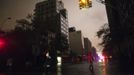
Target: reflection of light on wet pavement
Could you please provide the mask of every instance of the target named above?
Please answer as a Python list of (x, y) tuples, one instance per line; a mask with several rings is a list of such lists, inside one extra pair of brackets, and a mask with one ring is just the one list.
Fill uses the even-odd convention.
[(61, 66), (58, 66), (57, 69), (57, 75), (62, 75), (61, 73), (62, 69), (61, 71)]
[(57, 65), (57, 75), (62, 75), (61, 73), (62, 69), (61, 71), (62, 62), (62, 58), (61, 57), (57, 57), (58, 62)]
[(102, 71), (102, 75), (107, 75), (106, 70), (106, 64), (107, 63), (103, 62)]
[(107, 63), (106, 62), (102, 62), (100, 63), (101, 62), (99, 62), (98, 66), (99, 64), (98, 69), (98, 74), (96, 75), (108, 75), (107, 72)]

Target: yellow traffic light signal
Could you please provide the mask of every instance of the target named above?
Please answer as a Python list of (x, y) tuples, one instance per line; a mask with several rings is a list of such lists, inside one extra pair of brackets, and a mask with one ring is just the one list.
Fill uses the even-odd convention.
[(82, 3), (86, 3), (86, 0), (81, 0)]
[(82, 9), (86, 9), (92, 7), (92, 1), (88, 0), (79, 0), (79, 8)]

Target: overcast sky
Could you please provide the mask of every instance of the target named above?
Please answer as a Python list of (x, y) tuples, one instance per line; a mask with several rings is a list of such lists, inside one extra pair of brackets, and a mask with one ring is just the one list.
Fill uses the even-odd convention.
[[(80, 11), (79, 6), (78, 4), (79, 0), (62, 0), (64, 3), (65, 8), (68, 10), (68, 14), (69, 26), (72, 27), (72, 26), (76, 27), (77, 30), (81, 30), (83, 34), (83, 36), (88, 37), (92, 42), (93, 46), (95, 46), (99, 51), (100, 47), (98, 47), (99, 39), (97, 39), (96, 34), (96, 33), (99, 29), (104, 23), (107, 23), (107, 17), (105, 7), (103, 4), (96, 2), (96, 0), (92, 0), (92, 8), (90, 8), (87, 10), (81, 10)], [(0, 0), (0, 26), (2, 23), (2, 27), (6, 27), (8, 29), (13, 28), (14, 23), (16, 19), (24, 18), (28, 13), (32, 13), (35, 7), (35, 4), (40, 1), (43, 1), (41, 0)], [(5, 20), (8, 17), (12, 17), (12, 20), (9, 21)], [(4, 22), (5, 21), (7, 22)]]

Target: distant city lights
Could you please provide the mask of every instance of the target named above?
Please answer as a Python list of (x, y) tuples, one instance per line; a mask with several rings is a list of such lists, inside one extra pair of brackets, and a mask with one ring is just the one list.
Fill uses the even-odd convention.
[(101, 53), (97, 55), (99, 56), (99, 62), (104, 62), (104, 57)]

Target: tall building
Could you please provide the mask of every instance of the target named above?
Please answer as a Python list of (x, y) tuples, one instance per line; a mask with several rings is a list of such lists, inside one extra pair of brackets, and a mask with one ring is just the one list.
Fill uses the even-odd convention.
[(69, 32), (69, 38), (70, 48), (72, 53), (77, 56), (82, 56), (84, 52), (84, 39), (81, 31), (77, 31), (73, 32)]
[(92, 47), (92, 44), (90, 40), (88, 38), (84, 38), (84, 49), (86, 56), (90, 51), (91, 53), (92, 48), (91, 50)]
[[(45, 0), (45, 1), (37, 3), (36, 5), (35, 12), (35, 19), (37, 18), (44, 22), (45, 23), (41, 24), (42, 27), (50, 31), (58, 33), (58, 32), (63, 34), (67, 36), (68, 36), (68, 24), (67, 11), (64, 7), (64, 5), (62, 1), (54, 0)], [(39, 28), (39, 25), (38, 26)]]
[(113, 48), (109, 50), (111, 54), (112, 53), (116, 55), (119, 55), (119, 57), (127, 58), (127, 60), (130, 58), (132, 58), (134, 53), (133, 48), (134, 50), (134, 39), (133, 41), (134, 33), (133, 35), (134, 29), (134, 1), (132, 0), (105, 0), (106, 4), (106, 7), (108, 19), (110, 30), (111, 44), (114, 46), (110, 48)]
[(134, 9), (133, 11), (134, 1), (132, 0), (125, 0), (127, 1), (123, 0), (119, 0), (121, 1), (117, 0), (116, 1), (110, 0), (106, 0), (106, 5), (108, 20), (109, 24), (112, 37), (113, 40), (115, 41), (119, 41), (119, 42), (123, 40), (124, 39), (129, 36), (130, 38), (131, 36), (132, 33), (133, 35), (133, 23)]
[(68, 51), (68, 41), (69, 37), (68, 32), (68, 22), (67, 11), (64, 7), (64, 5), (62, 1), (58, 0), (44, 0), (44, 1), (37, 3), (34, 12), (35, 10), (34, 16), (35, 14), (34, 19), (35, 27), (36, 27), (38, 32), (44, 36), (46, 36), (47, 37), (48, 45), (47, 45), (49, 50), (50, 56), (55, 59), (56, 59), (56, 56), (59, 55), (61, 56), (63, 52), (64, 53)]

